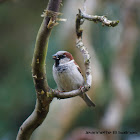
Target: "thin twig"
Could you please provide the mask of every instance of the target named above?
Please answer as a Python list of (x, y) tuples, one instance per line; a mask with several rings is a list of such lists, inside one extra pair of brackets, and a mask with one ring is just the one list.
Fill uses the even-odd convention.
[[(86, 85), (81, 88), (74, 90), (73, 90), (69, 92), (61, 92), (57, 90), (52, 90), (53, 96), (54, 97), (56, 97), (60, 99), (64, 99), (74, 97), (86, 92), (89, 90), (89, 86), (87, 85)], [(51, 95), (50, 94), (50, 96), (51, 96)]]
[[(83, 29), (82, 31), (81, 26), (84, 22), (84, 19), (88, 19), (87, 20), (96, 22), (99, 21), (103, 23), (105, 25), (111, 27), (111, 26), (114, 27), (120, 22), (118, 21), (113, 21), (109, 20), (104, 16), (92, 16), (85, 13), (87, 12), (82, 12), (79, 8), (79, 13), (77, 14), (76, 21), (76, 36), (77, 34), (76, 46), (81, 52), (83, 56), (84, 60), (85, 67), (86, 71), (86, 80), (85, 84), (82, 88), (82, 90), (80, 89), (75, 90), (68, 92), (61, 92), (57, 90), (52, 90), (52, 94), (54, 94), (51, 96), (56, 97), (62, 99), (74, 97), (83, 93), (89, 90), (91, 86), (92, 82), (91, 68), (90, 63), (90, 57), (89, 52), (88, 52), (86, 47), (84, 45), (82, 41), (82, 37)], [(84, 4), (85, 6), (85, 3)]]
[(101, 22), (103, 26), (105, 25), (109, 27), (114, 27), (118, 25), (119, 21), (117, 20), (118, 21), (114, 21), (108, 20), (106, 16), (101, 16), (93, 15), (89, 15), (84, 12), (82, 12), (79, 8), (79, 12), (78, 16), (82, 19), (86, 19), (90, 21), (94, 21), (95, 23), (100, 22)]
[(84, 58), (84, 62), (86, 70), (86, 86), (87, 84), (90, 88), (92, 81), (91, 69), (90, 64), (90, 56), (88, 52), (86, 47), (84, 45), (82, 41), (82, 36), (83, 30), (81, 29), (81, 25), (84, 23), (83, 20), (84, 19), (91, 21), (97, 22), (97, 21), (101, 22), (105, 25), (111, 27), (111, 26), (114, 27), (120, 22), (118, 21), (113, 21), (109, 20), (104, 16), (94, 16), (86, 14), (86, 12), (82, 12), (79, 8), (79, 13), (77, 14), (76, 21), (76, 31), (77, 39), (76, 44), (77, 48), (79, 48), (82, 53), (82, 54)]

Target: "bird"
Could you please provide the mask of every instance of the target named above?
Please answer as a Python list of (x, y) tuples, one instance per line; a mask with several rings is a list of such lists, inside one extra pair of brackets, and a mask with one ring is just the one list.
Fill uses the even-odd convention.
[[(78, 89), (79, 88), (83, 86), (85, 82), (79, 66), (78, 65), (75, 61), (71, 53), (70, 53), (66, 51), (59, 51), (51, 57), (54, 59), (53, 72), (53, 77), (57, 85), (58, 90), (63, 92), (67, 92)], [(95, 107), (95, 105), (90, 98), (86, 93), (83, 93), (83, 94), (79, 96), (82, 98), (89, 107)]]

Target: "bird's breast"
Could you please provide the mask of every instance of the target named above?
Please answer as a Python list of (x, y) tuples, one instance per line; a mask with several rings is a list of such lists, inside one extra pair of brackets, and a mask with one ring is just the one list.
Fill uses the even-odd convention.
[(56, 66), (56, 71), (59, 73), (67, 72), (68, 68), (68, 66), (58, 66), (57, 68)]
[(57, 84), (59, 90), (67, 91), (71, 91), (72, 90), (77, 89), (84, 84), (84, 80), (82, 75), (81, 74), (78, 70), (76, 66), (74, 65), (76, 64), (71, 64), (71, 66), (66, 65), (55, 67), (54, 68), (53, 73), (54, 79)]

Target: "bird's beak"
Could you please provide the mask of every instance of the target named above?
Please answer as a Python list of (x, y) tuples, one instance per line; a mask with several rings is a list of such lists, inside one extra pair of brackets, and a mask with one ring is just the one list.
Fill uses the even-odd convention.
[(53, 54), (55, 55), (52, 55), (52, 57), (54, 60), (59, 59), (57, 54)]

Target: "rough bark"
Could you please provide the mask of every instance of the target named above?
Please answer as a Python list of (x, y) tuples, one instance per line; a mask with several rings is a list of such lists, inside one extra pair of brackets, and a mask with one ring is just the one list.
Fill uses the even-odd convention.
[[(35, 86), (36, 90), (37, 97), (36, 104), (35, 108), (33, 112), (25, 121), (21, 126), (20, 128), (16, 139), (19, 140), (29, 140), (31, 136), (31, 135), (38, 126), (43, 122), (47, 115), (49, 111), (49, 106), (52, 100), (52, 97), (48, 97), (46, 93), (49, 92), (50, 89), (47, 82), (46, 75), (45, 64), (47, 52), (48, 45), (48, 41), (52, 28), (48, 28), (48, 26), (50, 22), (52, 17), (45, 15), (37, 36), (34, 53), (32, 64), (32, 72)], [(60, 5), (61, 0), (50, 0), (48, 4), (47, 10), (55, 12), (58, 12)], [(54, 19), (52, 20), (55, 20), (55, 16)]]

